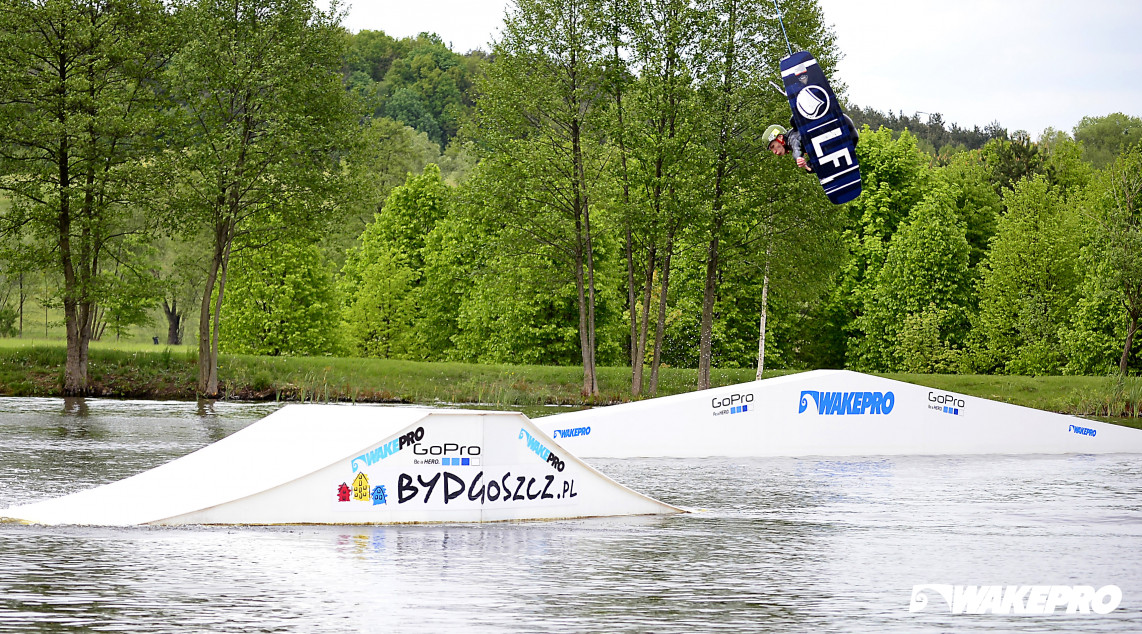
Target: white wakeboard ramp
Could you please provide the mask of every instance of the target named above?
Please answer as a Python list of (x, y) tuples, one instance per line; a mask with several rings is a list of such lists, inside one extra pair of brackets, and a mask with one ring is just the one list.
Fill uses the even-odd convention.
[(42, 524), (123, 525), (235, 524), (370, 524), (509, 521), (675, 513), (683, 511), (625, 488), (574, 457), (518, 413), (343, 405), (290, 405), (217, 442), (171, 462), (123, 480), (73, 494), (0, 511), (0, 518)]
[(505, 521), (677, 513), (683, 510), (646, 497), (616, 483), (575, 457), (732, 457), (1074, 453), (1142, 453), (1142, 430), (1026, 408), (847, 371), (819, 370), (709, 390), (545, 417), (533, 423), (519, 413), (337, 405), (290, 405), (212, 445), (131, 478), (69, 495), (0, 511), (0, 519), (47, 524), (125, 525), (232, 524), (372, 524)]
[(550, 438), (577, 455), (588, 458), (665, 457), (733, 457), (1081, 453), (1142, 453), (1142, 430), (1022, 407), (849, 371), (818, 370), (725, 387), (545, 417), (535, 422)]

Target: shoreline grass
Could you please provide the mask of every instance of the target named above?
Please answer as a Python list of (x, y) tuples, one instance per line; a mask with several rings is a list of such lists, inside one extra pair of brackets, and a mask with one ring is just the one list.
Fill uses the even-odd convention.
[[(574, 366), (490, 365), (451, 362), (428, 362), (364, 358), (318, 357), (276, 357), (222, 354), (219, 361), (220, 390), (224, 399), (251, 400), (396, 402), (403, 403), (475, 403), (509, 405), (597, 405), (629, 401), (629, 367), (599, 367), (600, 396), (588, 399), (581, 396), (582, 370)], [(88, 380), (91, 396), (118, 398), (196, 399), (197, 355), (195, 348), (134, 343), (121, 344), (93, 342), (89, 351)], [(61, 396), (66, 346), (60, 341), (0, 339), (0, 396)], [(662, 368), (658, 395), (683, 393), (693, 390), (695, 369)], [(714, 385), (721, 386), (752, 380), (756, 372), (751, 368), (715, 370), (710, 374)], [(776, 371), (765, 376), (777, 376), (786, 372)]]
[[(597, 369), (601, 395), (592, 399), (581, 396), (582, 373), (580, 367), (479, 364), (326, 357), (271, 357), (223, 354), (218, 365), (223, 399), (308, 402), (348, 401), (361, 402), (474, 404), (515, 407), (551, 405), (591, 406), (630, 401), (629, 367), (604, 367)], [(1054, 412), (1092, 417), (1142, 428), (1142, 378), (1074, 376), (1027, 377), (1023, 376), (884, 374), (886, 378)], [(148, 343), (91, 343), (88, 374), (91, 396), (135, 399), (196, 400), (197, 350), (188, 346), (157, 346)], [(67, 348), (61, 341), (0, 339), (0, 396), (62, 396), (63, 368)], [(658, 396), (693, 391), (696, 369), (662, 368)], [(710, 374), (714, 387), (754, 380), (754, 368), (716, 369)], [(780, 370), (766, 373), (766, 378), (792, 373)]]
[(883, 377), (905, 382), (1036, 409), (1084, 417), (1142, 429), (1142, 377), (1092, 376), (1042, 376), (915, 374), (887, 373)]

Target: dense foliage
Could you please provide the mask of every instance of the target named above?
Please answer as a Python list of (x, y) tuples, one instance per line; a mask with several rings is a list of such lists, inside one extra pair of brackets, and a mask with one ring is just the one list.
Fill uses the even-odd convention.
[(456, 54), (434, 34), (422, 33), (415, 38), (396, 39), (380, 31), (365, 30), (348, 37), (349, 47), (343, 66), (347, 87), (360, 96), (373, 116), (389, 118), (414, 128), (442, 147), (446, 147), (457, 135), (463, 118), (473, 106), (472, 86), (485, 58), (480, 50), (463, 55)]
[[(585, 394), (596, 392), (595, 365), (629, 366), (632, 394), (655, 390), (662, 366), (694, 367), (703, 386), (712, 368), (846, 367), (871, 371), (1106, 374), (1142, 371), (1136, 338), (1142, 318), (1142, 120), (1119, 113), (1084, 119), (1069, 133), (1049, 129), (1037, 140), (994, 123), (969, 129), (942, 120), (853, 107), (865, 193), (847, 206), (829, 205), (814, 177), (764, 150), (759, 132), (788, 118), (788, 105), (767, 83), (785, 44), (767, 1), (518, 0), (491, 50), (457, 54), (433, 34), (398, 40), (380, 31), (344, 32), (337, 15), (308, 0), (149, 1), (0, 0), (0, 335), (22, 334), (34, 307), (45, 333), (62, 323), (69, 341), (67, 391), (84, 391), (86, 342), (104, 336), (160, 336), (176, 344), (188, 328), (199, 331), (202, 394), (216, 393), (217, 350), (269, 355), (327, 355), (583, 366)], [(793, 46), (812, 51), (829, 74), (840, 54), (815, 0), (783, 2)], [(74, 26), (74, 38), (54, 37), (48, 23)]]
[(967, 150), (979, 149), (992, 139), (1007, 138), (1008, 132), (998, 121), (994, 121), (982, 128), (977, 125), (969, 129), (962, 127), (957, 123), (946, 124), (942, 113), (917, 113), (910, 115), (900, 112), (881, 112), (872, 107), (852, 105), (849, 110), (850, 116), (858, 126), (866, 125), (875, 130), (882, 127), (899, 132), (907, 130), (916, 138), (919, 146), (930, 155), (944, 157)]

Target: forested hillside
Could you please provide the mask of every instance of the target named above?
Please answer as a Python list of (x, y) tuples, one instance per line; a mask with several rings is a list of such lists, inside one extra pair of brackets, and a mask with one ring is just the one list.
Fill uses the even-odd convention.
[[(711, 367), (838, 368), (885, 371), (1037, 374), (1139, 372), (1142, 362), (1135, 340), (1142, 314), (1142, 120), (1122, 114), (1092, 114), (1068, 131), (1049, 130), (1038, 140), (995, 122), (968, 129), (932, 116), (853, 107), (864, 193), (851, 204), (831, 206), (814, 177), (767, 151), (760, 134), (771, 123), (788, 122), (788, 104), (768, 83), (785, 47), (770, 1), (564, 3), (557, 0), (519, 0), (492, 51), (456, 53), (431, 33), (398, 40), (377, 29), (350, 34), (318, 4), (304, 0), (240, 0), (237, 13), (218, 0), (116, 4), (0, 0), (5, 16), (0, 33), (0, 336), (68, 338), (67, 389), (83, 393), (87, 342), (108, 337), (198, 343), (201, 394), (216, 394), (218, 352), (276, 355), (327, 355), (583, 366), (585, 394), (597, 391), (596, 365), (630, 367), (632, 394), (654, 393), (662, 366), (695, 367), (704, 387)], [(784, 2), (789, 37), (832, 73), (840, 53), (816, 2)]]
[(343, 70), (347, 87), (360, 97), (371, 116), (392, 119), (424, 133), (443, 150), (456, 137), (463, 119), (474, 104), (473, 84), (487, 58), (483, 52), (478, 50), (462, 55), (453, 52), (434, 34), (422, 33), (415, 38), (394, 39), (381, 31), (365, 30), (349, 36), (349, 46), (345, 56)]
[(936, 113), (922, 115), (918, 113), (911, 115), (889, 111), (885, 114), (871, 107), (861, 107), (853, 105), (849, 110), (850, 116), (858, 126), (869, 126), (873, 131), (883, 127), (899, 132), (907, 130), (916, 137), (918, 146), (924, 152), (935, 157), (946, 157), (959, 152), (981, 149), (991, 139), (1009, 139), (1008, 131), (996, 120), (981, 128), (977, 124), (970, 129), (964, 128), (955, 123), (946, 124), (942, 114)]

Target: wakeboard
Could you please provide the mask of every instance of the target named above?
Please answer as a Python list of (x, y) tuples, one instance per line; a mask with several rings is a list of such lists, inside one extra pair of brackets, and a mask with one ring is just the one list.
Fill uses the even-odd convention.
[(809, 52), (796, 52), (780, 60), (780, 69), (786, 95), (793, 114), (792, 122), (800, 133), (805, 156), (831, 202), (841, 204), (855, 199), (861, 194), (861, 178), (855, 150), (856, 131), (851, 129), (823, 72), (814, 57)]

